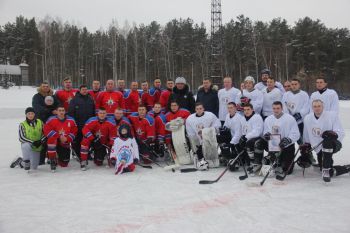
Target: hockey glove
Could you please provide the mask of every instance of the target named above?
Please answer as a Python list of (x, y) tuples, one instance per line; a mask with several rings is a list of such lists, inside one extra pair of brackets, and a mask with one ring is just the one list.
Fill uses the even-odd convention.
[(134, 164), (138, 164), (139, 160), (136, 158), (134, 158), (133, 161)]
[(246, 144), (247, 140), (247, 139), (244, 134), (240, 139), (239, 142), (239, 146), (242, 148), (244, 148)]
[(242, 96), (240, 99), (242, 105), (244, 106), (244, 105), (249, 103), (250, 101), (251, 100), (247, 97)]
[(271, 138), (271, 134), (272, 133), (268, 132), (263, 135), (263, 139), (266, 141), (269, 141)]
[(295, 113), (293, 116), (297, 122), (303, 119), (302, 118), (302, 117), (300, 113)]
[(307, 154), (310, 153), (312, 148), (311, 149), (311, 144), (307, 143), (305, 143), (299, 146), (300, 150), (300, 152), (303, 156), (303, 154)]
[(282, 138), (280, 143), (279, 145), (282, 150), (286, 148), (290, 145), (292, 144), (292, 140), (290, 138), (286, 137), (285, 137), (283, 138)]
[(337, 133), (331, 130), (327, 130), (323, 132), (321, 136), (323, 139), (336, 140), (338, 139), (338, 137)]
[(36, 140), (38, 141), (35, 141), (31, 144), (35, 147), (40, 147), (42, 144), (41, 140)]
[(99, 137), (98, 137), (94, 139), (92, 143), (92, 146), (95, 147), (93, 148), (97, 150), (102, 148), (103, 146), (101, 142)]

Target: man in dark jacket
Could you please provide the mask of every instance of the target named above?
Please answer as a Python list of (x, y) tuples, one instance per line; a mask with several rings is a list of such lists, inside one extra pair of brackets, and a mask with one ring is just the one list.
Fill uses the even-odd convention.
[(74, 118), (76, 123), (78, 127), (78, 132), (73, 143), (72, 142), (73, 149), (77, 156), (81, 155), (80, 154), (80, 146), (82, 138), (82, 129), (84, 126), (86, 121), (91, 117), (95, 116), (95, 104), (93, 99), (88, 92), (88, 89), (86, 85), (81, 85), (79, 89), (79, 92), (77, 92), (73, 99), (70, 101), (68, 109), (68, 115)]
[(210, 78), (205, 78), (204, 80), (203, 78), (203, 83), (202, 87), (200, 87), (198, 92), (197, 95), (196, 102), (198, 102), (202, 103), (206, 111), (212, 112), (214, 114), (218, 117), (219, 105), (217, 86), (213, 86), (211, 82)]
[(184, 108), (191, 112), (192, 113), (194, 113), (195, 107), (195, 100), (193, 94), (189, 90), (189, 88), (184, 77), (177, 77), (175, 81), (175, 87), (173, 88), (173, 92), (170, 96), (168, 102), (168, 111), (170, 111), (170, 104), (173, 100), (177, 101), (180, 107), (180, 108)]
[(58, 101), (53, 94), (53, 90), (52, 90), (47, 82), (43, 82), (37, 90), (39, 92), (35, 94), (32, 99), (32, 105), (34, 109), (36, 117), (41, 120), (45, 123), (46, 120), (48, 115), (51, 115), (52, 110), (46, 107), (45, 101), (45, 97), (48, 96), (52, 96), (54, 101), (53, 105), (53, 109), (57, 108), (58, 102)]

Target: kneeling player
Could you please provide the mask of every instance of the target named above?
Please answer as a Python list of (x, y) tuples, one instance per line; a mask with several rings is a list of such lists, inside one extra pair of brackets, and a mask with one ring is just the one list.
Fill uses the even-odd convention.
[(97, 117), (91, 117), (85, 124), (82, 130), (83, 135), (83, 139), (81, 143), (81, 155), (80, 153), (81, 161), (81, 168), (84, 172), (86, 170), (87, 162), (88, 155), (90, 147), (91, 146), (94, 153), (94, 162), (97, 166), (101, 166), (103, 163), (103, 161), (112, 145), (116, 136), (116, 130), (115, 125), (111, 119), (107, 117), (107, 113), (105, 109), (101, 107), (98, 111)]
[[(324, 111), (324, 105), (322, 100), (317, 99), (312, 101), (312, 106), (313, 112), (307, 115), (304, 120), (304, 128), (303, 139), (305, 144), (301, 146), (308, 148), (306, 150), (310, 151), (312, 146), (315, 150), (320, 168), (322, 172), (322, 177), (325, 182), (330, 182), (333, 175), (338, 176), (349, 172), (349, 168), (345, 166), (333, 166), (333, 154), (339, 152), (342, 146), (341, 142), (344, 137), (344, 131), (342, 127), (339, 119), (336, 113), (332, 112)], [(308, 156), (303, 154), (300, 156)]]
[(134, 171), (136, 163), (137, 165), (139, 158), (139, 153), (138, 146), (135, 139), (133, 137), (129, 125), (125, 124), (120, 126), (118, 130), (119, 132), (119, 137), (116, 138), (113, 145), (110, 158), (111, 159), (111, 163), (115, 165), (115, 174), (118, 175), (122, 173)]
[[(292, 172), (293, 168), (291, 164), (293, 163), (295, 150), (295, 142), (300, 138), (300, 134), (298, 126), (296, 120), (290, 115), (286, 113), (283, 113), (283, 107), (281, 101), (275, 101), (272, 105), (273, 114), (269, 116), (265, 119), (264, 126), (263, 137), (257, 141), (255, 146), (254, 161), (254, 166), (258, 166), (252, 170), (256, 171), (260, 167), (261, 167), (264, 149), (269, 152), (269, 157), (272, 163), (277, 159), (276, 164), (275, 173), (280, 173), (281, 175), (288, 172), (289, 175)], [(269, 151), (270, 147), (269, 149), (268, 143), (273, 137), (277, 138), (276, 144), (276, 151)]]
[(67, 167), (70, 159), (70, 152), (71, 152), (70, 148), (71, 144), (75, 137), (77, 133), (77, 126), (73, 118), (69, 117), (70, 116), (65, 116), (65, 108), (62, 106), (58, 106), (56, 110), (58, 115), (53, 117), (49, 118), (44, 127), (44, 135), (47, 137), (48, 157), (50, 161), (51, 171), (55, 172), (57, 163), (62, 167)]

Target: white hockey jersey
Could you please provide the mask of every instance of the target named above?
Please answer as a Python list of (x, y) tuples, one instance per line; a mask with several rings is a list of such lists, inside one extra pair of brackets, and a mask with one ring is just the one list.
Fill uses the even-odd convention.
[[(342, 141), (345, 135), (344, 130), (339, 119), (339, 118), (335, 112), (325, 111), (324, 111), (318, 119), (315, 116), (313, 112), (311, 112), (305, 117), (304, 122), (303, 141), (306, 143), (310, 143), (313, 147), (315, 146), (323, 140), (321, 136), (324, 131), (331, 130), (337, 133), (338, 135), (338, 141)], [(319, 146), (314, 150), (318, 153), (322, 148), (322, 146)]]
[(220, 121), (224, 121), (227, 114), (228, 113), (227, 108), (227, 104), (230, 102), (235, 102), (237, 94), (241, 91), (236, 88), (232, 87), (231, 89), (227, 90), (225, 88), (221, 89), (218, 91), (219, 107), (219, 117)]
[(272, 91), (268, 91), (268, 89), (266, 88), (262, 91), (263, 95), (263, 100), (262, 115), (266, 117), (271, 115), (273, 114), (272, 107), (273, 102), (282, 100), (282, 93), (278, 88), (274, 88)]
[(287, 137), (291, 139), (294, 144), (300, 137), (300, 134), (296, 120), (291, 115), (287, 114), (283, 114), (280, 118), (277, 118), (273, 115), (271, 115), (265, 119), (264, 124), (264, 129), (263, 134), (269, 133), (274, 134), (278, 134), (282, 137), (281, 138)]
[(125, 166), (126, 167), (133, 163), (134, 158), (139, 159), (139, 153), (138, 146), (136, 142), (135, 138), (129, 138), (125, 140), (122, 139), (118, 137), (114, 140), (114, 144), (111, 151), (110, 158), (114, 158), (116, 161), (116, 167), (118, 167), (120, 163), (121, 159), (126, 161)]
[(293, 116), (295, 114), (299, 112), (302, 118), (302, 119), (297, 122), (299, 124), (303, 122), (304, 117), (308, 114), (310, 109), (309, 106), (309, 98), (308, 94), (304, 91), (300, 90), (298, 93), (294, 94), (293, 92), (289, 91), (284, 94), (282, 99), (283, 109), (284, 113), (287, 113)]
[[(262, 82), (257, 82), (259, 83), (255, 84), (254, 88), (259, 90), (262, 91), (268, 87)], [(280, 82), (276, 81), (275, 83), (275, 87), (278, 88), (283, 94), (285, 91), (285, 90), (283, 86)]]
[(258, 114), (256, 113), (248, 119), (248, 121), (246, 117), (243, 117), (242, 126), (242, 135), (246, 135), (244, 136), (249, 140), (253, 138), (261, 137), (263, 132), (263, 125), (264, 125), (262, 117)]
[[(250, 93), (248, 90), (244, 89), (243, 92), (243, 96), (247, 97), (251, 100), (250, 102), (253, 106), (255, 113), (256, 113), (260, 114), (262, 109), (263, 103), (263, 96), (262, 92), (256, 89), (253, 89)], [(240, 92), (239, 92), (236, 98), (236, 103), (240, 103), (240, 98), (242, 97), (242, 93)]]
[(338, 115), (339, 111), (339, 101), (338, 94), (333, 89), (329, 89), (327, 88), (322, 94), (318, 91), (312, 93), (310, 97), (310, 112), (313, 112), (312, 107), (312, 101), (318, 99), (322, 100), (324, 104), (324, 111), (332, 111), (337, 113)]
[(195, 115), (197, 114), (195, 113), (190, 115), (186, 120), (186, 130), (188, 137), (197, 137), (200, 141), (200, 143), (202, 139), (201, 134), (203, 128), (215, 127), (213, 128), (218, 129), (222, 126), (220, 121), (213, 113), (205, 111), (203, 115), (199, 117)]
[(238, 113), (236, 113), (232, 118), (229, 113), (228, 115), (227, 113), (224, 125), (225, 126), (230, 129), (232, 138), (230, 142), (232, 144), (238, 144), (240, 139), (242, 135), (242, 130), (243, 120), (244, 120), (242, 116)]

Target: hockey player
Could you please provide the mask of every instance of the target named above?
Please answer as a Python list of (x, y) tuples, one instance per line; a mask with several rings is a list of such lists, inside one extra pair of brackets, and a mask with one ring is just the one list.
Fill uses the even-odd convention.
[(138, 82), (134, 81), (133, 81), (130, 86), (130, 90), (126, 90), (124, 93), (125, 104), (126, 112), (126, 116), (127, 116), (134, 112), (137, 112), (140, 101), (141, 103), (140, 95), (138, 91)]
[(173, 89), (173, 93), (170, 95), (168, 103), (168, 109), (170, 109), (170, 103), (172, 100), (176, 100), (179, 104), (180, 108), (184, 108), (193, 113), (195, 109), (195, 100), (193, 95), (188, 86), (184, 77), (177, 77), (175, 81), (175, 86)]
[(101, 92), (100, 85), (100, 81), (96, 80), (93, 80), (92, 85), (92, 90), (88, 90), (90, 91), (88, 92), (95, 102), (96, 102), (97, 97), (100, 92)]
[(115, 165), (115, 174), (118, 175), (127, 172), (132, 172), (135, 168), (135, 164), (137, 164), (139, 159), (139, 153), (138, 146), (135, 140), (131, 134), (131, 128), (127, 125), (122, 125), (119, 129), (119, 136), (115, 140), (112, 148), (110, 157), (111, 163)]
[(263, 100), (262, 115), (263, 119), (273, 114), (272, 108), (272, 104), (277, 101), (281, 101), (282, 99), (282, 93), (279, 89), (275, 87), (275, 81), (273, 77), (269, 77), (267, 80), (267, 87), (262, 91), (263, 95)]
[(146, 106), (142, 105), (139, 105), (137, 113), (133, 113), (129, 116), (128, 117), (134, 129), (135, 137), (138, 143), (140, 151), (141, 152), (144, 163), (151, 163), (151, 156), (150, 145), (154, 143), (155, 136), (154, 119), (150, 116), (147, 114), (147, 110)]
[[(301, 147), (301, 151), (306, 147), (305, 151), (310, 151), (312, 146), (317, 154), (317, 158), (320, 168), (322, 172), (322, 177), (325, 182), (330, 182), (333, 175), (338, 176), (345, 173), (349, 172), (348, 168), (344, 166), (333, 166), (333, 154), (337, 153), (342, 147), (342, 141), (345, 135), (340, 121), (335, 111), (326, 111), (323, 101), (319, 99), (312, 100), (312, 111), (305, 117), (304, 122), (304, 132), (303, 137), (304, 143)], [(302, 153), (301, 157), (306, 155)]]
[(228, 76), (224, 78), (223, 81), (224, 88), (223, 88), (218, 91), (219, 107), (219, 118), (222, 124), (223, 125), (225, 121), (227, 113), (228, 113), (227, 105), (228, 103), (236, 101), (236, 97), (240, 92), (241, 91), (232, 86), (232, 78)]
[(161, 112), (161, 104), (159, 103), (155, 103), (152, 111), (148, 112), (149, 115), (154, 118), (155, 134), (155, 138), (156, 138), (155, 142), (155, 146), (154, 149), (157, 153), (158, 154), (162, 155), (164, 150), (164, 148), (165, 138), (167, 133), (165, 127), (166, 123), (167, 123), (165, 115)]
[(262, 92), (256, 89), (254, 89), (254, 85), (255, 81), (253, 77), (249, 76), (247, 76), (244, 81), (243, 85), (244, 89), (240, 91), (236, 97), (235, 103), (237, 104), (237, 110), (243, 113), (241, 114), (244, 115), (243, 110), (244, 105), (248, 103), (252, 104), (255, 113), (260, 114), (262, 109), (263, 101), (263, 96)]
[[(293, 168), (289, 168), (294, 159), (295, 147), (295, 143), (300, 137), (300, 135), (296, 120), (290, 115), (283, 112), (283, 104), (279, 101), (272, 103), (273, 115), (268, 116), (265, 120), (264, 125), (263, 137), (255, 143), (254, 154), (254, 159), (251, 166), (248, 170), (252, 173), (259, 171), (262, 165), (263, 154), (265, 149), (269, 153), (268, 157), (271, 161), (275, 161), (277, 158), (275, 173), (279, 173), (282, 174), (288, 171), (288, 175), (292, 172)], [(268, 143), (272, 138), (272, 136), (281, 139), (276, 141), (279, 150), (275, 153), (269, 150)]]
[(55, 172), (57, 164), (63, 167), (67, 167), (70, 159), (70, 146), (75, 137), (77, 133), (77, 126), (73, 118), (64, 115), (66, 112), (63, 106), (59, 105), (56, 110), (58, 115), (49, 118), (44, 127), (44, 133), (47, 138), (48, 153), (48, 157), (50, 161), (51, 171)]
[(99, 93), (97, 97), (96, 104), (96, 110), (100, 109), (101, 107), (105, 109), (106, 109), (107, 115), (109, 116), (113, 116), (114, 110), (118, 108), (125, 109), (125, 102), (123, 96), (123, 94), (119, 91), (114, 91), (114, 81), (112, 80), (107, 80), (106, 85), (106, 90)]
[(117, 135), (118, 137), (119, 128), (121, 125), (126, 124), (130, 127), (131, 131), (131, 134), (134, 135), (134, 133), (132, 129), (131, 123), (129, 119), (123, 115), (123, 111), (119, 108), (117, 108), (114, 112), (114, 116), (109, 118), (111, 119), (111, 121), (115, 124)]
[(103, 163), (103, 161), (107, 154), (107, 150), (109, 150), (113, 144), (116, 137), (116, 130), (115, 125), (111, 119), (107, 118), (107, 114), (105, 108), (98, 109), (97, 117), (93, 117), (88, 120), (85, 125), (82, 131), (84, 137), (81, 143), (81, 151), (80, 155), (81, 159), (81, 169), (86, 170), (88, 154), (91, 145), (94, 153), (94, 162), (97, 166), (101, 166)]
[(203, 80), (203, 84), (199, 89), (197, 94), (196, 103), (201, 102), (206, 110), (206, 111), (211, 112), (216, 116), (218, 116), (219, 106), (218, 92), (218, 88), (216, 85), (212, 85), (210, 78), (204, 78)]
[(291, 91), (291, 82), (288, 80), (284, 82), (283, 87), (285, 91), (285, 93), (289, 91)]
[(161, 84), (161, 80), (158, 78), (157, 77), (154, 81), (154, 87), (150, 88), (149, 92), (150, 94), (153, 98), (153, 102), (155, 103), (159, 102), (161, 93), (162, 91)]
[(239, 150), (244, 150), (248, 156), (244, 156), (245, 163), (250, 164), (250, 160), (254, 160), (254, 147), (257, 140), (259, 140), (262, 135), (263, 131), (263, 122), (262, 117), (258, 114), (254, 112), (252, 104), (249, 103), (244, 105), (244, 117), (242, 123), (242, 135), (239, 141)]
[(64, 89), (58, 90), (56, 91), (55, 95), (58, 100), (60, 104), (64, 106), (66, 113), (68, 110), (68, 108), (70, 100), (73, 99), (73, 98), (78, 90), (72, 88), (72, 82), (70, 76), (67, 76), (63, 81), (63, 85)]
[(300, 90), (300, 80), (298, 79), (293, 79), (291, 82), (291, 90), (287, 92), (284, 94), (282, 99), (283, 109), (284, 113), (287, 113), (293, 116), (297, 122), (300, 134), (301, 134), (300, 140), (297, 141), (300, 145), (302, 140), (303, 126), (304, 128), (303, 120), (305, 116), (309, 113), (309, 98), (308, 94), (304, 91)]
[(149, 89), (149, 85), (147, 81), (143, 81), (141, 84), (141, 86), (142, 90), (140, 94), (141, 98), (141, 101), (142, 105), (146, 106), (147, 110), (147, 111), (151, 111), (153, 107), (154, 103), (154, 99), (152, 95), (150, 94)]
[[(227, 105), (228, 113), (225, 118), (224, 127), (228, 128), (230, 131), (231, 135), (231, 139), (229, 143), (231, 149), (231, 153), (227, 153), (226, 155), (232, 155), (230, 156), (226, 156), (225, 161), (226, 159), (226, 164), (224, 163), (225, 166), (229, 160), (233, 158), (232, 154), (233, 155), (236, 155), (239, 150), (238, 146), (240, 138), (241, 138), (242, 134), (242, 123), (244, 119), (243, 118), (238, 112), (237, 114), (236, 104), (233, 102), (229, 102)], [(234, 170), (235, 165), (231, 165), (233, 166), (229, 170)]]
[[(270, 76), (271, 78), (271, 71), (268, 69), (263, 69), (260, 74), (261, 76), (261, 80), (260, 82), (256, 84), (254, 88), (258, 90), (263, 91), (267, 86), (267, 81)], [(278, 88), (281, 92), (282, 93), (286, 92), (285, 91), (282, 84), (281, 83), (276, 81), (275, 84), (276, 88)]]
[(124, 94), (126, 90), (125, 87), (126, 89), (126, 84), (124, 79), (120, 79), (118, 80), (117, 81), (117, 86), (116, 91), (118, 91), (122, 93), (123, 94)]
[(202, 103), (198, 102), (196, 105), (195, 110), (196, 112), (192, 114), (187, 118), (186, 123), (186, 131), (189, 138), (192, 139), (198, 140), (200, 145), (198, 148), (192, 148), (197, 155), (198, 162), (196, 167), (201, 170), (208, 170), (209, 164), (205, 159), (202, 152), (202, 148), (203, 134), (202, 136), (203, 129), (213, 127), (217, 133), (222, 125), (220, 121), (213, 113), (205, 111), (204, 107)]
[[(325, 77), (318, 77), (316, 80), (316, 87), (317, 91), (312, 93), (310, 97), (310, 103), (314, 102), (312, 101), (318, 99), (322, 100), (324, 107), (324, 111), (332, 111), (336, 113), (337, 115), (339, 112), (339, 100), (338, 95), (335, 90), (331, 89), (330, 89), (326, 86), (328, 85), (327, 81)], [(311, 112), (313, 108), (311, 104), (310, 107), (310, 112)]]
[(167, 112), (168, 111), (167, 106), (169, 98), (173, 91), (174, 85), (174, 81), (172, 79), (168, 79), (166, 85), (167, 89), (162, 91), (160, 97), (159, 102), (160, 102), (162, 106), (162, 110), (163, 112)]
[(19, 140), (21, 143), (21, 148), (22, 152), (24, 169), (28, 171), (31, 169), (36, 170), (39, 164), (40, 156), (40, 152), (42, 149), (42, 143), (44, 139), (43, 130), (43, 122), (35, 117), (34, 108), (29, 107), (25, 110), (26, 120), (20, 123), (19, 128)]

